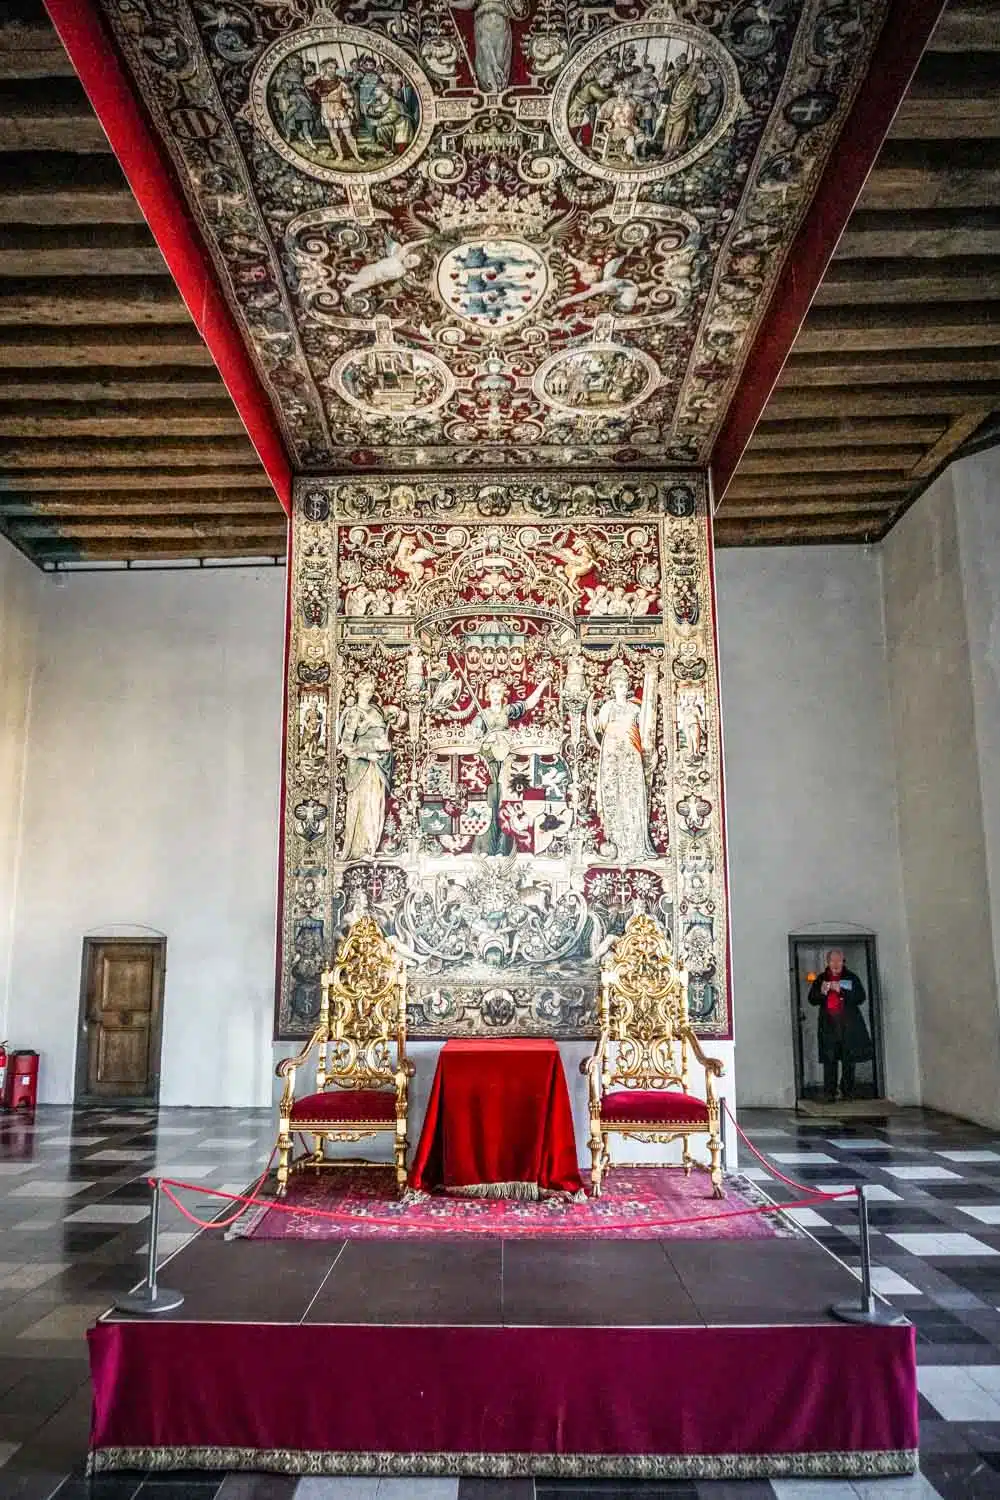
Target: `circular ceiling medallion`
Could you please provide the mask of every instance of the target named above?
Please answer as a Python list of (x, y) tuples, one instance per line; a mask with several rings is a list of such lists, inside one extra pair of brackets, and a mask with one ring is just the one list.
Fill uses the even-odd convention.
[(325, 25), (304, 28), (278, 41), (263, 54), (250, 81), (250, 108), (255, 124), (281, 158), (317, 179), (342, 184), (372, 184), (389, 179), (408, 168), (426, 148), (435, 122), (432, 89), (424, 74), (400, 47), (360, 28)]
[(336, 361), (330, 372), (330, 382), (339, 395), (350, 405), (371, 417), (383, 419), (427, 414), (443, 405), (454, 391), (454, 380), (448, 368), (433, 355), (393, 344), (377, 344), (361, 350), (350, 350)]
[(532, 384), (536, 396), (551, 408), (578, 416), (616, 417), (636, 406), (646, 398), (659, 382), (660, 374), (655, 362), (642, 351), (612, 343), (594, 343), (584, 347), (560, 352), (546, 359), (535, 373)]
[(451, 249), (442, 257), (437, 270), (437, 287), (442, 300), (451, 312), (466, 321), (491, 332), (504, 332), (522, 322), (539, 304), (549, 287), (549, 270), (541, 253), (524, 241), (507, 238), (482, 238), (467, 241)]
[(558, 78), (553, 96), (552, 121), (555, 138), (570, 161), (591, 175), (617, 183), (642, 183), (660, 180), (686, 168), (708, 151), (733, 124), (740, 102), (739, 75), (732, 56), (711, 34), (698, 28), (664, 20), (620, 26), (589, 42)]

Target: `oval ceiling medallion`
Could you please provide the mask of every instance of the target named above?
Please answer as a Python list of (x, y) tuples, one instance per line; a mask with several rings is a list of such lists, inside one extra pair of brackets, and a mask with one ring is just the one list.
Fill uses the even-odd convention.
[(434, 124), (434, 103), (430, 82), (401, 48), (361, 28), (328, 26), (305, 27), (271, 46), (261, 57), (250, 83), (250, 107), (255, 124), (281, 158), (315, 178), (340, 184), (371, 184), (389, 179), (411, 166), (429, 142)]
[(372, 418), (389, 419), (426, 414), (443, 405), (455, 390), (454, 380), (448, 368), (433, 355), (394, 344), (376, 344), (360, 350), (350, 350), (336, 361), (330, 372), (330, 384), (345, 401)]
[(452, 248), (442, 258), (437, 269), (437, 287), (442, 300), (452, 313), (482, 329), (502, 333), (522, 322), (540, 303), (549, 287), (549, 270), (541, 253), (526, 242), (517, 239), (485, 237), (470, 240)]
[(551, 408), (578, 416), (597, 418), (616, 417), (642, 402), (659, 383), (660, 373), (654, 361), (642, 351), (612, 343), (593, 343), (581, 348), (561, 351), (549, 357), (536, 371), (532, 384), (536, 396)]
[(553, 97), (552, 128), (557, 142), (570, 161), (589, 174), (618, 184), (658, 181), (686, 168), (710, 150), (732, 125), (740, 104), (739, 74), (732, 56), (711, 34), (698, 28), (664, 20), (620, 26), (589, 42), (558, 78)]

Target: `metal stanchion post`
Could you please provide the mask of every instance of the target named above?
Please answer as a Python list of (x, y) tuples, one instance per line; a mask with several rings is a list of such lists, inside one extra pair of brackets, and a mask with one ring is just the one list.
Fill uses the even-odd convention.
[(157, 1286), (157, 1270), (160, 1188), (160, 1180), (153, 1178), (151, 1182), (152, 1195), (146, 1280), (135, 1290), (120, 1297), (113, 1304), (115, 1310), (135, 1314), (159, 1313), (173, 1310), (183, 1305), (184, 1297), (181, 1293)]
[(905, 1315), (883, 1302), (876, 1302), (871, 1283), (871, 1265), (866, 1185), (858, 1184), (856, 1189), (859, 1225), (862, 1290), (860, 1305), (850, 1302), (837, 1303), (831, 1306), (830, 1313), (842, 1321), (870, 1325), (893, 1326), (905, 1324), (909, 1321)]

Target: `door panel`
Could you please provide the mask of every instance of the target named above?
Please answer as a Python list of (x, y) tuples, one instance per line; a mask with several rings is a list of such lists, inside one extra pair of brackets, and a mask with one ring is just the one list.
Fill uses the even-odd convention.
[(85, 1074), (79, 1081), (88, 1097), (153, 1098), (158, 1088), (160, 1019), (163, 975), (163, 940), (85, 939), (84, 1028), (85, 1032)]

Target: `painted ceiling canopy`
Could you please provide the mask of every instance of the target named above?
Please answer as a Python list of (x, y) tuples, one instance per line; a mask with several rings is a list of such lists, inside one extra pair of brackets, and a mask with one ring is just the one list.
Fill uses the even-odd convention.
[(326, 8), (300, 0), (102, 0), (120, 47), (175, 165), (279, 417), (296, 467), (311, 471), (430, 470), (471, 464), (504, 468), (660, 467), (706, 462), (792, 240), (827, 162), (884, 20), (886, 0), (682, 0), (645, 6), (589, 0), (382, 0)]

